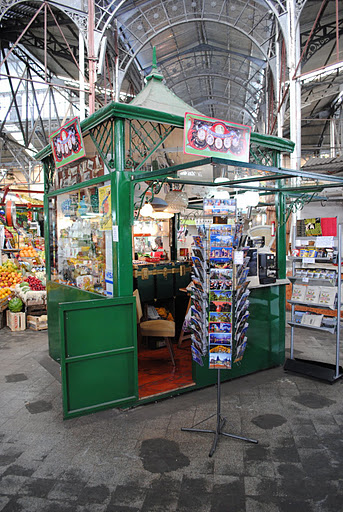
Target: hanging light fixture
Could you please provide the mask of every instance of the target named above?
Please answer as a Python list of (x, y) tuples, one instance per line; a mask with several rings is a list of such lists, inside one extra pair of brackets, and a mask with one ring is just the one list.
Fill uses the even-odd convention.
[(158, 220), (170, 219), (171, 218), (174, 216), (174, 213), (172, 213), (165, 211), (154, 211), (151, 216), (155, 219)]
[(143, 207), (142, 207), (140, 211), (140, 215), (144, 217), (152, 217), (153, 212), (153, 208), (151, 204), (149, 203), (145, 203)]
[(187, 208), (188, 204), (188, 197), (186, 193), (184, 191), (180, 190), (171, 190), (166, 194), (165, 199), (166, 203), (167, 201), (168, 206), (167, 211), (173, 213), (178, 213)]

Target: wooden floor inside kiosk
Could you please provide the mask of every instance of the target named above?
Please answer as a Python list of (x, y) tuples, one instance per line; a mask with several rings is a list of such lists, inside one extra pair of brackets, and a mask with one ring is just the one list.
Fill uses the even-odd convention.
[(139, 397), (140, 399), (189, 386), (193, 384), (192, 375), (192, 361), (190, 345), (190, 340), (185, 340), (180, 348), (175, 344), (173, 345), (174, 349), (176, 366), (174, 367), (172, 364), (169, 352), (166, 347), (154, 349), (150, 349), (140, 346), (138, 353), (138, 375)]

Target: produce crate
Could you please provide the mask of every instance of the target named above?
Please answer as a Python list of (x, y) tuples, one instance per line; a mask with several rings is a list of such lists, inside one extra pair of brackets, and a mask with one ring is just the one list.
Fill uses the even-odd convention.
[(26, 302), (24, 299), (23, 301), (27, 307), (34, 307), (38, 306), (41, 308), (46, 308), (47, 301), (46, 300), (46, 296), (45, 298), (37, 299), (26, 299)]
[(0, 312), (4, 311), (7, 308), (9, 300), (14, 297), (14, 293), (11, 294), (11, 295), (5, 298), (0, 300)]
[(47, 319), (47, 315), (36, 316), (28, 315), (27, 318), (27, 328), (35, 331), (44, 330), (48, 328)]
[(6, 315), (7, 325), (10, 329), (12, 331), (22, 331), (26, 330), (26, 314), (21, 312), (17, 313), (12, 312), (8, 310), (7, 309)]
[(39, 316), (43, 315), (47, 313), (47, 308), (46, 304), (39, 304), (35, 303), (34, 305), (26, 305), (25, 310), (28, 315)]

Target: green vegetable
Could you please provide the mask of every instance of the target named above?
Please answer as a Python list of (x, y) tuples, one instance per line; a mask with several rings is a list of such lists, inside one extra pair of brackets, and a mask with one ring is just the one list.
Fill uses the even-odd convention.
[(12, 299), (11, 299), (8, 304), (8, 307), (11, 312), (19, 312), (22, 310), (23, 304), (22, 300), (20, 298), (16, 297)]

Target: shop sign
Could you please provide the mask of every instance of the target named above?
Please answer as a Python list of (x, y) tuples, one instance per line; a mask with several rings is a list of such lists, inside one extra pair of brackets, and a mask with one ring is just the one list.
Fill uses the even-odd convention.
[(85, 150), (80, 125), (78, 118), (74, 118), (60, 128), (49, 136), (50, 143), (56, 168), (59, 168), (85, 156)]
[(251, 127), (203, 116), (196, 115), (191, 113), (186, 113), (184, 127), (184, 153), (208, 157), (214, 157), (244, 162), (249, 162), (249, 151)]

